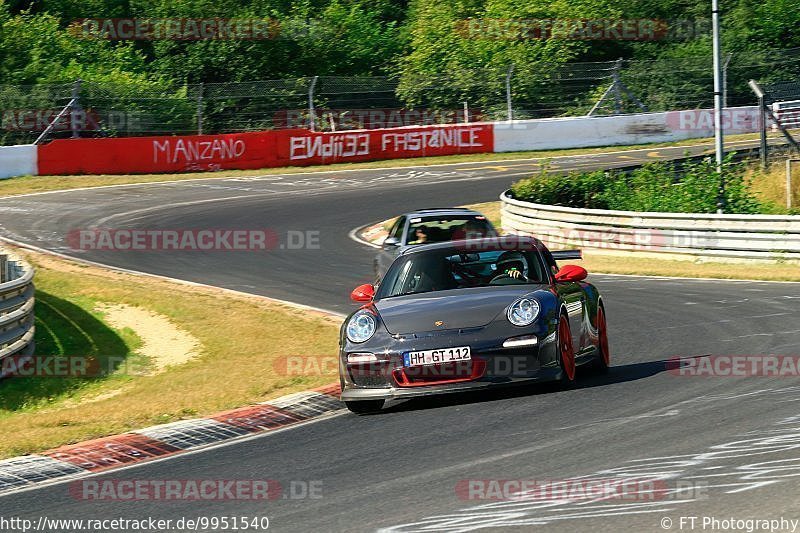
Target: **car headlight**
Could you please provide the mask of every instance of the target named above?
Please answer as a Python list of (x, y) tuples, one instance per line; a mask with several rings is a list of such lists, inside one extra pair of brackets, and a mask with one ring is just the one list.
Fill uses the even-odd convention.
[(374, 315), (368, 311), (359, 311), (350, 318), (347, 327), (347, 337), (351, 342), (358, 343), (362, 343), (372, 337), (376, 330), (376, 321)]
[(525, 326), (529, 325), (535, 321), (540, 311), (540, 307), (537, 301), (531, 298), (522, 298), (511, 305), (507, 312), (507, 317), (510, 322), (517, 326)]

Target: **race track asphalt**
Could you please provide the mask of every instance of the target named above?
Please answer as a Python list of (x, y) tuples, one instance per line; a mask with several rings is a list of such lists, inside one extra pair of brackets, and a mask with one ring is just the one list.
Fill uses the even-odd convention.
[[(698, 532), (703, 519), (800, 519), (797, 477), (800, 473), (800, 381), (795, 377), (688, 377), (668, 368), (666, 361), (675, 356), (800, 354), (800, 284), (671, 279), (592, 275), (606, 300), (613, 366), (608, 376), (584, 375), (576, 387), (531, 386), (399, 403), (378, 416), (358, 417), (347, 413), (250, 440), (101, 475), (109, 479), (276, 479), (285, 487), (312, 481), (321, 486), (321, 498), (284, 499), (267, 502), (87, 502), (72, 498), (65, 483), (0, 497), (0, 516), (67, 518), (172, 518), (206, 516), (267, 516), (274, 531), (467, 531), (477, 529), (511, 531), (646, 531), (689, 530), (687, 517), (696, 516)], [(0, 236), (105, 264), (276, 297), (343, 313), (353, 309), (347, 294), (357, 284), (370, 281), (373, 250), (348, 238), (349, 230), (411, 209), (493, 200), (513, 180), (535, 171), (536, 162), (518, 161), (391, 169), (203, 180), (63, 192), (0, 199)], [(278, 234), (281, 246), (269, 252), (103, 252), (75, 250), (65, 239), (70, 231), (95, 227), (139, 229), (266, 228)], [(468, 500), (456, 487), (487, 487), (476, 480), (644, 480), (656, 474), (666, 477), (664, 488), (679, 492), (591, 502), (544, 497), (537, 501)], [(685, 149), (653, 149), (605, 155), (574, 156), (553, 161), (560, 168), (607, 168), (660, 157), (680, 157)], [(291, 250), (289, 234), (319, 236), (318, 248)]]

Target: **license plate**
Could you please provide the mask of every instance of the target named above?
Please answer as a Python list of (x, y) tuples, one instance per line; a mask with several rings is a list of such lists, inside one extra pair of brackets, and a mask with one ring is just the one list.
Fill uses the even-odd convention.
[(461, 361), (471, 360), (470, 346), (465, 347), (443, 348), (443, 349), (409, 352), (403, 353), (404, 362), (404, 366), (408, 367), (412, 366), (427, 365)]

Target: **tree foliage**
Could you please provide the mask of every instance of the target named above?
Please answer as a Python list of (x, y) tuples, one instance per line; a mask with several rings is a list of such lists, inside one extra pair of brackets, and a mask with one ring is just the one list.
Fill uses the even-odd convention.
[[(398, 75), (401, 80), (400, 93), (410, 105), (460, 97), (480, 104), (481, 93), (503, 91), (502, 76), (513, 63), (516, 77), (527, 82), (514, 89), (522, 100), (539, 98), (562, 66), (575, 61), (600, 61), (621, 57), (665, 62), (665, 76), (669, 74), (668, 65), (683, 58), (710, 57), (709, 28), (710, 8), (707, 0), (185, 0), (0, 0), (0, 84), (32, 84), (75, 79), (169, 85), (175, 88), (187, 83), (233, 81), (321, 75)], [(465, 32), (470, 20), (569, 19), (639, 19), (644, 18), (693, 21), (703, 30), (684, 39), (641, 42), (619, 40), (515, 39)], [(132, 41), (83, 38), (74, 32), (73, 21), (86, 18), (215, 18), (231, 19), (257, 18), (274, 20), (280, 30), (272, 40), (148, 40)], [(757, 54), (766, 49), (800, 47), (800, 4), (795, 0), (740, 0), (723, 6), (724, 51), (736, 54)], [(708, 81), (700, 76), (695, 84), (705, 86)], [(651, 90), (643, 83), (640, 90)]]

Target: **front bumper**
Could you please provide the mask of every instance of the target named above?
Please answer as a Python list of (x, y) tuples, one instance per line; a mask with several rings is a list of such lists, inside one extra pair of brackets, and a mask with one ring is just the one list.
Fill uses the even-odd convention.
[(404, 399), (487, 389), (496, 387), (507, 386), (517, 383), (541, 381), (545, 382), (557, 379), (560, 374), (560, 370), (556, 368), (541, 369), (537, 375), (525, 378), (499, 382), (483, 380), (407, 388), (394, 387), (382, 388), (344, 387), (340, 397), (342, 401), (381, 400)]
[[(555, 333), (550, 324), (544, 324), (528, 330), (515, 329), (511, 330), (504, 326), (495, 331), (489, 326), (468, 331), (458, 330), (427, 332), (405, 336), (393, 336), (360, 345), (345, 345), (340, 354), (341, 400), (348, 401), (407, 398), (479, 389), (521, 382), (557, 379), (560, 374)], [(403, 367), (403, 354), (410, 351), (437, 349), (458, 346), (470, 346), (472, 359), (464, 362), (409, 367)], [(536, 343), (508, 348), (503, 346), (506, 340), (522, 336), (535, 338)], [(372, 354), (378, 361), (367, 363), (348, 363), (350, 354)]]

